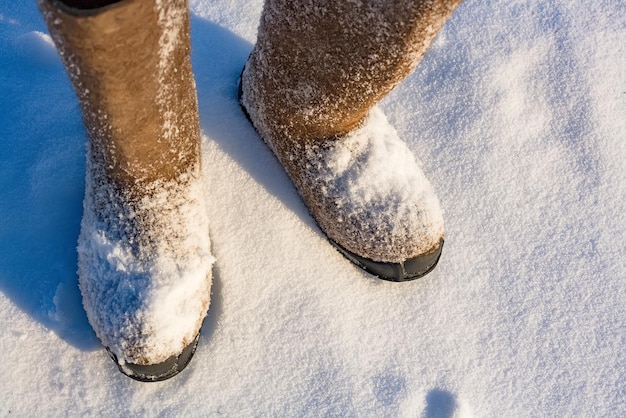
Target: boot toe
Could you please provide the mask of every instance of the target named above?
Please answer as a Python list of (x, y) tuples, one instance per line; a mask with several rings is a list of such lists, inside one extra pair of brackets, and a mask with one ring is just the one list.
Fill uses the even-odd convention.
[(383, 280), (395, 282), (403, 282), (418, 279), (426, 275), (435, 268), (441, 256), (444, 240), (441, 239), (439, 245), (434, 249), (428, 252), (408, 259), (402, 262), (393, 263), (389, 262), (381, 262), (362, 257), (342, 247), (334, 241), (330, 240), (331, 244), (343, 255), (354, 264), (371, 274)]
[(196, 350), (198, 343), (200, 333), (198, 333), (193, 341), (184, 348), (180, 354), (171, 356), (161, 363), (142, 365), (122, 361), (107, 347), (109, 354), (118, 367), (121, 373), (135, 380), (143, 382), (154, 382), (163, 381), (173, 377), (182, 371), (190, 362)]

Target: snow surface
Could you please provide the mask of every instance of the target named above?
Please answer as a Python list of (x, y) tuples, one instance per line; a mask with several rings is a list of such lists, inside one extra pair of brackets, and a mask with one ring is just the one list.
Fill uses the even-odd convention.
[(85, 139), (78, 104), (33, 2), (0, 2), (0, 288), (0, 347), (5, 371), (0, 383), (0, 416), (106, 415), (111, 416), (399, 416), (407, 417), (572, 416), (626, 416), (626, 3), (619, 1), (465, 1), (447, 24), (414, 74), (380, 104), (386, 115), (421, 161), (446, 214), (446, 245), (438, 269), (420, 281), (401, 284), (381, 282), (356, 269), (326, 243), (278, 163), (243, 116), (236, 101), (237, 78), (254, 41), (262, 3), (257, 0), (192, 0), (193, 63), (199, 94), (208, 208), (215, 265), (211, 305), (195, 359), (181, 375), (162, 383), (140, 384), (119, 373), (89, 327), (78, 290), (76, 245), (82, 215)]

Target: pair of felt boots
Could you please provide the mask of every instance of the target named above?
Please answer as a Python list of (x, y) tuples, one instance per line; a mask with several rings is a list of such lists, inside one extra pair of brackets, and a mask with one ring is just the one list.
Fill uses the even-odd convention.
[[(210, 299), (212, 258), (201, 174), (200, 133), (195, 85), (190, 62), (189, 18), (186, 0), (39, 0), (40, 9), (78, 96), (88, 134), (86, 188), (79, 246), (79, 283), (89, 321), (122, 372), (140, 381), (164, 380), (178, 373), (191, 360)], [(387, 280), (404, 281), (420, 277), (436, 266), (443, 244), (443, 222), (437, 199), (414, 158), (375, 104), (414, 69), (432, 40), (460, 0), (383, 2), (375, 1), (357, 3), (328, 0), (303, 0), (296, 6), (289, 0), (266, 0), (256, 44), (242, 72), (239, 93), (243, 111), (282, 164), (323, 232), (347, 258), (367, 271)]]

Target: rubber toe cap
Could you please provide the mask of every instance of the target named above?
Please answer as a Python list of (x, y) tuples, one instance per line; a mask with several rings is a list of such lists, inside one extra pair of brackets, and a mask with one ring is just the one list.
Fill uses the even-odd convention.
[(433, 250), (429, 252), (399, 263), (378, 262), (362, 257), (347, 250), (335, 242), (331, 240), (330, 241), (337, 249), (342, 254), (353, 263), (369, 273), (375, 275), (381, 279), (396, 282), (400, 282), (409, 281), (421, 278), (433, 270), (439, 261), (442, 251), (444, 240), (441, 239), (439, 245)]
[(189, 345), (185, 347), (179, 355), (175, 355), (170, 357), (163, 362), (157, 364), (141, 365), (119, 361), (116, 355), (107, 348), (111, 357), (117, 365), (120, 371), (127, 376), (135, 380), (143, 382), (154, 382), (167, 380), (181, 372), (190, 362), (195, 352), (198, 342), (200, 333)]

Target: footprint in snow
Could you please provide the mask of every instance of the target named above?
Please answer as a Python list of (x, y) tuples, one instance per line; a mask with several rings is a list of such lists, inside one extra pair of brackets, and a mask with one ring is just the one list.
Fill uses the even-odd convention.
[(457, 401), (455, 395), (448, 391), (440, 389), (431, 389), (426, 396), (426, 407), (424, 411), (423, 418), (451, 418), (454, 416), (457, 409)]

